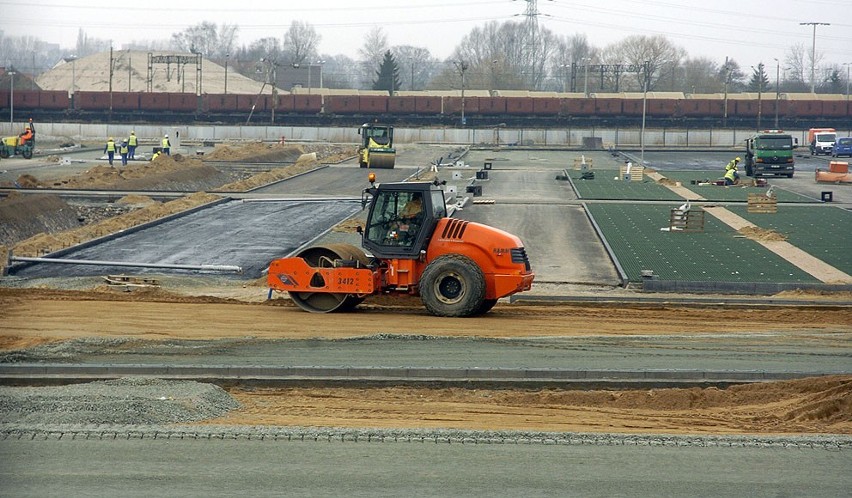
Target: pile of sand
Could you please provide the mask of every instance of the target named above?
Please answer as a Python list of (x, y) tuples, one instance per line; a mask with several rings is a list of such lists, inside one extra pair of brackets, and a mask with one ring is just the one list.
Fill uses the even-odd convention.
[(80, 226), (78, 216), (74, 209), (59, 197), (51, 194), (39, 194), (25, 195), (12, 191), (7, 197), (0, 199), (0, 244), (10, 245), (43, 232), (52, 232), (66, 230)]
[(779, 233), (773, 230), (765, 229), (754, 226), (746, 226), (738, 230), (739, 233), (752, 240), (768, 242), (775, 241), (783, 241), (787, 240), (787, 236)]

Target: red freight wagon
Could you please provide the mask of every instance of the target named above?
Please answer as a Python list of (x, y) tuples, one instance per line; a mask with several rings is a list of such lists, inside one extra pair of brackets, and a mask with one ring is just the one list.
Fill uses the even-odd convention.
[(70, 105), (70, 100), (67, 92), (63, 90), (57, 91), (43, 91), (39, 92), (39, 109), (62, 110), (67, 110)]
[(0, 108), (3, 108), (8, 107), (9, 104), (10, 92), (6, 91), (0, 91)]
[(140, 93), (140, 110), (145, 111), (164, 111), (169, 110), (169, 101), (168, 94), (164, 93), (146, 93)]
[(764, 103), (761, 98), (760, 109), (758, 106), (758, 100), (735, 100), (735, 110), (734, 115), (740, 117), (757, 117), (759, 109), (762, 116), (764, 113)]
[(827, 100), (822, 102), (822, 116), (831, 117), (847, 117), (847, 102), (844, 100)]
[(533, 98), (533, 104), (534, 114), (539, 115), (558, 115), (561, 110), (561, 106), (560, 99), (553, 97), (546, 97), (542, 98)]
[(594, 114), (595, 108), (595, 101), (591, 98), (561, 98), (562, 114), (570, 116), (589, 116)]
[(236, 104), (236, 111), (245, 112), (251, 112), (253, 106), (255, 106), (255, 112), (259, 112), (267, 110), (268, 95), (260, 95), (238, 94)]
[(294, 111), (300, 113), (317, 113), (321, 112), (323, 104), (323, 100), (321, 95), (313, 94), (293, 94), (294, 104)]
[(272, 94), (268, 96), (269, 100), (268, 101), (267, 108), (271, 110), (274, 105), (275, 110), (281, 112), (293, 112), (295, 109), (295, 103), (294, 94), (279, 94), (273, 98)]
[(647, 116), (662, 117), (670, 117), (675, 116), (677, 100), (675, 99), (648, 99), (646, 112)]
[(506, 109), (507, 114), (532, 114), (534, 111), (533, 99), (529, 97), (507, 97)]
[(39, 106), (39, 91), (22, 90), (24, 91), (14, 91), (13, 102), (15, 109), (37, 109)]
[(484, 115), (501, 115), (506, 113), (507, 105), (506, 101), (507, 101), (506, 97), (479, 97), (479, 112)]
[(358, 113), (360, 108), (359, 97), (354, 95), (330, 95), (324, 97), (324, 112), (332, 114), (353, 114)]
[[(641, 117), (643, 113), (643, 99), (626, 99), (622, 101), (622, 107), (621, 114), (625, 116), (637, 117)], [(604, 100), (612, 100), (610, 99), (601, 99)], [(647, 108), (646, 106), (646, 114), (647, 116)], [(645, 105), (647, 106), (647, 102)]]
[(370, 113), (383, 114), (387, 112), (388, 108), (388, 101), (389, 97), (384, 95), (363, 95), (358, 97), (360, 111), (363, 113)]
[(460, 97), (444, 97), (444, 108), (443, 110), (444, 114), (461, 114), (462, 106), (462, 102), (464, 105), (464, 110), (465, 114), (479, 114), (479, 101), (478, 97), (466, 97), (463, 99)]
[(676, 106), (676, 115), (679, 116), (689, 117), (698, 116), (700, 117), (708, 115), (710, 111), (710, 107), (711, 99), (678, 99)]
[[(595, 113), (598, 115), (617, 115), (622, 114), (622, 99), (614, 98), (595, 98)], [(641, 101), (639, 101), (640, 105), (640, 116), (641, 114)], [(625, 104), (631, 100), (624, 100)], [(626, 110), (623, 114), (627, 114)]]
[(440, 114), (445, 112), (442, 105), (442, 98), (439, 96), (417, 96), (415, 99), (415, 112), (423, 114)]
[(208, 94), (204, 96), (204, 109), (211, 112), (232, 111), (236, 110), (238, 98), (236, 94)]
[(392, 114), (412, 114), (416, 112), (416, 96), (394, 96), (388, 98), (388, 112)]
[(193, 112), (197, 110), (198, 106), (198, 98), (195, 94), (183, 93), (168, 93), (169, 105), (169, 110), (181, 112)]
[(109, 92), (100, 92), (78, 91), (74, 95), (74, 103), (76, 108), (80, 110), (92, 111), (109, 110)]
[[(112, 109), (120, 111), (137, 110), (139, 109), (139, 92), (113, 92), (112, 99)], [(109, 98), (108, 93), (106, 98)]]
[(774, 118), (776, 114), (776, 107), (779, 119), (786, 116), (789, 109), (789, 101), (779, 99), (777, 102), (774, 98), (770, 100), (761, 101), (761, 113), (762, 117)]

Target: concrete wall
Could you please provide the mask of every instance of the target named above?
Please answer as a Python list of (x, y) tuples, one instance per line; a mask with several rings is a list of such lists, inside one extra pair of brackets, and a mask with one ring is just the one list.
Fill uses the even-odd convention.
[[(158, 143), (164, 134), (169, 134), (173, 147), (179, 147), (181, 141), (226, 141), (230, 140), (277, 141), (283, 136), (287, 141), (317, 141), (339, 143), (357, 143), (359, 139), (355, 127), (320, 127), (195, 125), (176, 126), (112, 124), (36, 123), (37, 137), (78, 141), (102, 141), (111, 136), (119, 139), (134, 131), (143, 143)], [(420, 142), (470, 144), (525, 144), (581, 147), (584, 137), (600, 137), (605, 146), (626, 147), (640, 147), (641, 131), (638, 127), (626, 128), (593, 128), (587, 127), (544, 129), (474, 128), (395, 128), (395, 141), (402, 144)], [(645, 133), (645, 147), (742, 147), (744, 140), (754, 131), (743, 129), (720, 129), (646, 128)], [(4, 136), (20, 133), (24, 125), (4, 123), (0, 125), (0, 133)], [(807, 130), (787, 130), (799, 139), (800, 146), (805, 143)], [(850, 132), (838, 131), (839, 136), (848, 136)]]

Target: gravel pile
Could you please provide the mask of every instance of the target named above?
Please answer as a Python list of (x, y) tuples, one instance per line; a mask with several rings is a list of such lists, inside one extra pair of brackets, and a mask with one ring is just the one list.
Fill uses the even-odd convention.
[(0, 387), (0, 424), (164, 424), (194, 422), (221, 416), (241, 405), (219, 386), (195, 382), (179, 382), (154, 379), (119, 379), (58, 387)]

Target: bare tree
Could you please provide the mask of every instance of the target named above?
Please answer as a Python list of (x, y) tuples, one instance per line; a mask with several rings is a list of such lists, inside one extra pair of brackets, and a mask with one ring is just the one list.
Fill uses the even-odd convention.
[(76, 55), (79, 57), (83, 57), (108, 50), (110, 46), (109, 40), (105, 40), (94, 38), (90, 38), (83, 29), (79, 29), (78, 32), (76, 44)]
[(322, 36), (318, 34), (313, 26), (307, 23), (298, 21), (293, 21), (290, 26), (284, 37), (283, 50), (287, 56), (291, 64), (301, 64), (316, 58), (318, 51), (317, 49)]
[[(548, 77), (548, 61), (558, 46), (557, 39), (548, 29), (539, 27), (534, 39), (527, 31), (529, 27), (528, 23), (510, 22), (501, 23), (491, 22), (481, 27), (475, 28), (463, 38), (451, 57), (450, 61), (464, 61), (468, 68), (465, 72), (465, 88), (494, 89), (540, 89)], [(435, 84), (448, 83), (455, 87), (460, 87), (461, 74), (451, 65), (447, 65), (436, 80)], [(534, 44), (535, 55), (531, 49)]]
[(569, 37), (557, 38), (553, 54), (550, 60), (550, 72), (559, 83), (555, 88), (561, 91), (569, 91), (571, 87), (571, 77), (575, 78), (575, 84), (578, 73), (587, 64), (594, 63), (597, 58), (598, 50), (590, 45), (585, 34), (576, 34)]
[(810, 57), (802, 43), (791, 46), (785, 58), (786, 80), (794, 82), (806, 82), (806, 65), (807, 67), (807, 74), (809, 74), (809, 64), (805, 61)]
[[(20, 83), (19, 89), (38, 90), (34, 80), (36, 76), (51, 68), (65, 55), (57, 46), (51, 45), (31, 36), (7, 37), (0, 31), (0, 58), (0, 62), (10, 68), (17, 70), (19, 74), (15, 79), (16, 85)], [(6, 85), (11, 86), (10, 76), (3, 81)]]
[(360, 71), (357, 70), (357, 63), (349, 57), (344, 55), (322, 55), (322, 58), (325, 62), (323, 69), (324, 86), (327, 88), (340, 88), (347, 89), (356, 88), (361, 76)]
[(393, 47), (391, 51), (400, 68), (401, 89), (406, 90), (422, 90), (433, 77), (439, 60), (432, 57), (428, 49), (424, 47), (418, 47), (407, 45)]
[(188, 28), (181, 32), (172, 34), (172, 43), (177, 50), (186, 52), (199, 53), (208, 58), (221, 58), (230, 53), (234, 46), (238, 27), (223, 24), (221, 28), (214, 23), (206, 21)]
[(642, 91), (645, 83), (650, 91), (656, 88), (661, 76), (661, 68), (666, 65), (677, 64), (686, 56), (685, 50), (675, 45), (662, 35), (650, 37), (643, 35), (634, 35), (607, 47), (603, 52), (602, 59), (609, 64), (623, 64), (642, 69), (634, 73), (634, 77), (626, 79), (625, 83), (636, 91)]
[(382, 28), (377, 26), (371, 29), (365, 36), (363, 45), (359, 50), (360, 61), (362, 64), (361, 77), (361, 81), (364, 88), (372, 87), (372, 80), (376, 71), (378, 70), (382, 62), (384, 55), (390, 48), (388, 42), (387, 36)]

